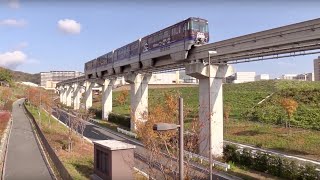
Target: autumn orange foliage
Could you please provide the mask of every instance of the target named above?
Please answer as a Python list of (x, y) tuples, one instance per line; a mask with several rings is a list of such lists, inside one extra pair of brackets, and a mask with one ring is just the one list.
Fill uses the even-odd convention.
[[(280, 101), (281, 106), (285, 109), (286, 112), (289, 120), (289, 128), (290, 126), (290, 121), (293, 115), (293, 114), (296, 110), (298, 106), (298, 104), (294, 99), (290, 98), (284, 98), (280, 100)], [(286, 120), (286, 128), (288, 127), (288, 123)]]

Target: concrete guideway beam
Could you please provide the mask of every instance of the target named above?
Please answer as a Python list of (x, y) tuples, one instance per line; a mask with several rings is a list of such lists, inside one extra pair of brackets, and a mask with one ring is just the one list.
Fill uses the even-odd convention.
[(136, 129), (136, 122), (143, 122), (147, 121), (148, 109), (148, 84), (150, 80), (152, 74), (143, 74), (133, 73), (125, 76), (125, 81), (129, 83), (130, 83), (130, 88), (131, 106), (130, 104), (131, 110), (131, 131), (135, 131)]
[(102, 119), (108, 120), (108, 117), (109, 115), (112, 111), (112, 91), (114, 84), (116, 80), (114, 79), (105, 79), (103, 85), (102, 94)]
[(92, 97), (93, 93), (92, 92), (92, 88), (93, 88), (95, 83), (93, 82), (86, 81), (85, 84), (86, 89), (85, 92), (85, 98), (84, 96), (85, 102), (85, 107), (87, 111), (91, 106), (92, 108)]
[[(201, 154), (208, 157), (209, 153), (209, 146), (210, 134), (211, 136), (211, 143), (212, 155), (215, 157), (221, 157), (223, 154), (223, 93), (222, 86), (223, 82), (223, 78), (232, 74), (232, 67), (229, 65), (210, 65), (210, 73), (209, 70), (209, 65), (206, 66), (202, 63), (195, 63), (186, 65), (186, 74), (199, 79), (199, 119), (201, 128), (199, 140), (199, 148)], [(209, 133), (209, 119), (211, 119), (211, 133)]]

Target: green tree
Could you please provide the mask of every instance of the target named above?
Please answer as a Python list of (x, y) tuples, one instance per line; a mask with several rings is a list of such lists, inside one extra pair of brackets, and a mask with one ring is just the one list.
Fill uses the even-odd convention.
[(10, 83), (12, 82), (13, 77), (10, 71), (6, 69), (2, 68), (0, 68), (0, 81), (4, 81)]

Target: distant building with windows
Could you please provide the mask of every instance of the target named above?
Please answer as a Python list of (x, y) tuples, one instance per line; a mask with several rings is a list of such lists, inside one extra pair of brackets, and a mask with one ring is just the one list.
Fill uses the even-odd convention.
[(314, 59), (314, 80), (316, 81), (320, 81), (320, 56), (316, 59)]
[(256, 75), (255, 77), (255, 81), (265, 80), (269, 80), (270, 79), (269, 74), (259, 74), (261, 75)]
[(291, 80), (306, 81), (314, 81), (314, 73), (304, 73), (302, 74), (286, 74), (282, 75), (279, 79), (286, 80)]
[(237, 72), (234, 74), (234, 78), (233, 83), (237, 83), (250, 82), (255, 81), (256, 73), (254, 72)]
[(287, 80), (294, 80), (297, 75), (298, 74), (283, 74), (285, 75), (281, 75), (280, 78), (280, 79)]
[(40, 75), (41, 81), (40, 86), (45, 88), (47, 89), (51, 89), (55, 88), (57, 83), (65, 80), (74, 78), (85, 75), (83, 74), (85, 73), (74, 71), (52, 71), (48, 72), (41, 72)]
[(294, 79), (301, 81), (314, 81), (315, 80), (314, 77), (314, 73), (306, 73), (302, 74), (298, 74)]

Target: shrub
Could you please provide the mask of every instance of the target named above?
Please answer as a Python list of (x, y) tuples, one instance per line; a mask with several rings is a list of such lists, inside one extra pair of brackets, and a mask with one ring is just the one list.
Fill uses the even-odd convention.
[(0, 110), (0, 122), (10, 121), (8, 120), (11, 118), (11, 114), (8, 112), (1, 112)]
[(291, 179), (304, 179), (308, 180), (315, 179), (320, 179), (320, 173), (316, 171), (316, 167), (310, 164), (300, 165), (297, 164), (296, 161), (290, 160), (276, 156), (267, 154), (263, 152), (258, 152), (254, 153), (248, 149), (238, 150), (235, 145), (226, 145), (224, 148), (224, 159), (228, 162), (230, 161), (236, 164), (262, 172), (274, 175), (282, 178)]
[(110, 115), (109, 113), (108, 121), (115, 123), (130, 129), (131, 124), (130, 121), (130, 117), (125, 116), (123, 115), (115, 114), (111, 113)]
[(11, 100), (9, 100), (4, 104), (3, 109), (4, 110), (12, 112), (13, 101)]
[(90, 107), (89, 110), (89, 114), (93, 115), (95, 118), (101, 119), (102, 117), (102, 109), (97, 107)]
[(237, 151), (237, 147), (234, 145), (229, 145), (229, 144), (225, 146), (224, 149), (223, 153), (224, 157), (224, 160), (227, 161), (231, 161), (236, 163), (240, 162), (240, 156), (238, 152)]
[(241, 164), (247, 167), (251, 167), (252, 166), (254, 162), (253, 161), (252, 155), (250, 150), (246, 148), (244, 148), (240, 157), (240, 164)]
[(267, 171), (267, 167), (268, 159), (269, 159), (267, 154), (259, 152), (258, 151), (256, 155), (255, 155), (253, 168), (258, 171), (262, 172), (266, 172)]

